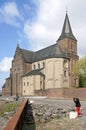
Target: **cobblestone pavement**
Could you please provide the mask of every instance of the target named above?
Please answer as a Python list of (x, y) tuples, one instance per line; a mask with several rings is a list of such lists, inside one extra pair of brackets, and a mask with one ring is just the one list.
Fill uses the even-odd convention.
[[(25, 123), (23, 127), (23, 130), (30, 130), (28, 129), (35, 130), (86, 130), (86, 101), (80, 101), (81, 103), (81, 111), (83, 115), (82, 116), (75, 119), (70, 119), (68, 113), (70, 111), (74, 109), (75, 107), (75, 105), (73, 101), (71, 100), (62, 100), (50, 99), (44, 98), (46, 99), (36, 99), (31, 98), (29, 99), (34, 101), (32, 106), (33, 110), (33, 114), (35, 123), (34, 124), (32, 123), (28, 123), (30, 124)], [(43, 112), (44, 111), (42, 107), (43, 107), (47, 109), (47, 111), (46, 115), (50, 115), (49, 111), (50, 109), (54, 111), (53, 112), (57, 109), (57, 110), (61, 110), (62, 116), (59, 116), (55, 118), (50, 118), (45, 121), (43, 118), (43, 116), (41, 116), (43, 113), (40, 112), (41, 108), (42, 108)], [(65, 112), (67, 112), (66, 115), (67, 116), (63, 116)], [(41, 118), (41, 120), (37, 118), (39, 117), (40, 116)], [(54, 116), (57, 113), (53, 113)], [(40, 115), (38, 117), (36, 115), (36, 114)]]

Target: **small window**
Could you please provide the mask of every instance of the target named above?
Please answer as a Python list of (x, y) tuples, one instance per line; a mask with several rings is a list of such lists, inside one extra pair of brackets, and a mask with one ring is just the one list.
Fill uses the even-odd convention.
[(64, 74), (65, 78), (67, 75), (67, 71), (65, 69)]
[(68, 68), (68, 65), (67, 60), (64, 60), (63, 66), (65, 67), (63, 68)]
[(25, 89), (24, 92), (25, 94)]
[(71, 44), (71, 51), (72, 49), (73, 45), (72, 47), (72, 41)]
[(29, 82), (27, 82), (27, 86), (29, 86)]
[(40, 86), (42, 83), (42, 81), (40, 81)]
[(38, 64), (38, 68), (40, 68), (40, 64)]
[(24, 85), (25, 87), (25, 83), (24, 81)]
[(43, 61), (43, 69), (45, 67), (45, 63)]
[(36, 66), (34, 64), (34, 69), (36, 69)]

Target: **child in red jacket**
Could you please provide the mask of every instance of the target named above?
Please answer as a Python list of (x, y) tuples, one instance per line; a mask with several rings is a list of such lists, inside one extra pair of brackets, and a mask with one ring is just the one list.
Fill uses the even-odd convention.
[(78, 117), (80, 117), (82, 115), (80, 109), (81, 105), (79, 99), (79, 98), (74, 97), (73, 100), (75, 104), (76, 108), (76, 112), (78, 113)]

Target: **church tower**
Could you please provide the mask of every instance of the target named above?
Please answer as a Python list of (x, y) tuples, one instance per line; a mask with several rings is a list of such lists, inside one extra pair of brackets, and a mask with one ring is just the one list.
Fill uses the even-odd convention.
[(77, 40), (73, 34), (70, 23), (67, 12), (66, 14), (63, 26), (61, 35), (60, 36), (56, 42), (64, 53), (66, 53), (66, 54), (69, 58), (69, 78), (70, 76), (69, 81), (70, 87), (75, 86), (73, 87), (78, 87), (79, 86), (79, 82), (78, 78), (73, 72), (73, 67), (78, 59), (79, 59), (79, 56), (77, 54)]

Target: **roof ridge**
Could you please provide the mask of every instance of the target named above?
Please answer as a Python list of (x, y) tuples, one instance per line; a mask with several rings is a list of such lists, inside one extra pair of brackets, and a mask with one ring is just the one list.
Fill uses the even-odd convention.
[(56, 45), (56, 43), (51, 45), (50, 45), (44, 48), (37, 51), (34, 52), (36, 53), (40, 51), (44, 50)]
[(20, 50), (31, 52), (35, 52), (33, 51), (20, 48)]

